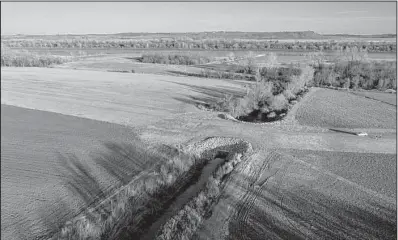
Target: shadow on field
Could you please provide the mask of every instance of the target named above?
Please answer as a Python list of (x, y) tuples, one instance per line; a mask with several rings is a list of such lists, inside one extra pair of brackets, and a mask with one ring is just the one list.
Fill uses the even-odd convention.
[(357, 133), (352, 131), (344, 130), (333, 128), (329, 128), (329, 130), (336, 132), (349, 134), (353, 135), (357, 135)]
[[(264, 235), (269, 239), (396, 239), (397, 224), (396, 217), (396, 210), (382, 206), (374, 202), (368, 202), (363, 207), (347, 203), (339, 199), (331, 197), (310, 189), (301, 188), (293, 191), (281, 190), (268, 190), (264, 188), (261, 190), (255, 190), (251, 193), (256, 200), (247, 201), (238, 206), (238, 213), (229, 224), (229, 239), (264, 239)], [(272, 208), (272, 212), (268, 210)]]
[(181, 85), (186, 87), (190, 90), (200, 94), (199, 96), (189, 95), (185, 95), (185, 98), (173, 97), (173, 99), (177, 100), (184, 103), (189, 104), (196, 105), (200, 103), (205, 103), (209, 104), (217, 102), (219, 99), (223, 98), (227, 95), (232, 95), (238, 97), (243, 97), (246, 93), (244, 89), (237, 87), (228, 87), (214, 86), (210, 87), (200, 86), (189, 84), (174, 82), (173, 83)]
[[(150, 149), (137, 140), (135, 143), (125, 143), (105, 142), (103, 150), (92, 154), (91, 155), (95, 166), (90, 166), (74, 154), (58, 154), (58, 166), (55, 170), (59, 176), (64, 185), (73, 196), (84, 204), (83, 208), (96, 206), (101, 201), (112, 194), (115, 190), (128, 183), (137, 175), (142, 171), (170, 157), (176, 156), (180, 153), (176, 148), (164, 145), (157, 146), (156, 148)], [(39, 239), (48, 237), (61, 229), (64, 225), (66, 221), (71, 219), (71, 215), (76, 216), (85, 211), (82, 209), (77, 211), (73, 209), (61, 199), (54, 205), (47, 205), (39, 210), (40, 220), (43, 226), (47, 229), (47, 233), (39, 233), (34, 231), (34, 226), (28, 228), (23, 231), (19, 229), (21, 236), (38, 236)], [(97, 178), (94, 169), (105, 172), (112, 178), (116, 179), (116, 184), (110, 188), (106, 188), (102, 182)]]
[(105, 171), (108, 175), (117, 180), (118, 184), (110, 189), (104, 189), (92, 172), (91, 168), (73, 155), (59, 155), (59, 160), (60, 166), (59, 173), (62, 177), (67, 188), (82, 200), (88, 205), (93, 205), (100, 199), (108, 195), (112, 190), (128, 183), (138, 174), (142, 171), (147, 169), (157, 163), (165, 160), (166, 157), (173, 156), (178, 154), (178, 150), (172, 147), (166, 146), (160, 146), (155, 149), (149, 149), (137, 140), (135, 143), (124, 143), (104, 142), (105, 150), (98, 153), (93, 153), (92, 158), (95, 164), (101, 171)]
[[(165, 72), (167, 72), (174, 75), (185, 76), (203, 78), (210, 78), (206, 76), (205, 76), (201, 73), (195, 73), (183, 71), (169, 70)], [(234, 75), (233, 79), (232, 77), (227, 78), (228, 80), (237, 81), (253, 81), (253, 75), (248, 74), (230, 73), (232, 72), (229, 73)], [(213, 69), (215, 68), (205, 67), (197, 67), (200, 68), (211, 70), (218, 71), (220, 72), (213, 72), (211, 76), (212, 79), (225, 79), (223, 78), (219, 78), (217, 74), (222, 73), (226, 74), (228, 71)]]

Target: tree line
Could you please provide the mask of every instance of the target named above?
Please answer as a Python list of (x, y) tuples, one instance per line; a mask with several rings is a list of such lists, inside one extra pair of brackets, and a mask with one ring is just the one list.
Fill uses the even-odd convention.
[(145, 49), (190, 49), (213, 50), (282, 50), (309, 51), (327, 51), (344, 50), (354, 48), (362, 49), (368, 52), (396, 52), (396, 44), (391, 42), (339, 42), (331, 40), (329, 41), (314, 41), (316, 42), (302, 41), (289, 42), (274, 40), (240, 40), (218, 39), (196, 40), (155, 39), (145, 40), (116, 40), (77, 39), (45, 40), (37, 39), (31, 40), (13, 39), (11, 40), (2, 40), (2, 44), (8, 47), (15, 48), (122, 48)]

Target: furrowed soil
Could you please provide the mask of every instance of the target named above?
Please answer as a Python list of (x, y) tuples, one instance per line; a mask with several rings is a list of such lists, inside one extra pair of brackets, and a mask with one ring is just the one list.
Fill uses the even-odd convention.
[[(78, 188), (87, 188), (92, 191), (99, 190), (103, 191), (122, 182), (120, 177), (124, 176), (126, 181), (156, 162), (149, 160), (142, 164), (142, 160), (133, 154), (137, 138), (133, 129), (125, 126), (48, 112), (33, 110), (11, 106), (1, 105), (1, 226), (1, 239), (29, 239), (46, 234), (55, 227), (63, 224), (88, 204), (77, 195), (73, 196), (69, 183), (76, 183)], [(100, 159), (120, 167), (116, 169), (118, 174), (111, 175), (98, 167)], [(76, 168), (79, 163), (89, 167), (90, 172), (86, 174), (80, 171), (68, 171), (69, 167)], [(90, 175), (98, 179), (100, 186), (90, 185)], [(95, 199), (94, 191), (91, 197)]]
[[(51, 161), (55, 151), (88, 153), (84, 146), (92, 144), (99, 148), (97, 142), (114, 136), (102, 127), (96, 128), (83, 122), (88, 120), (83, 118), (108, 122), (110, 130), (136, 136), (147, 145), (174, 144), (191, 144), (213, 136), (238, 138), (250, 142), (253, 146), (255, 153), (237, 165), (231, 175), (227, 177), (218, 202), (214, 207), (211, 215), (203, 221), (194, 238), (203, 239), (357, 239), (396, 239), (396, 183), (393, 179), (396, 173), (396, 141), (396, 126), (392, 123), (396, 115), (392, 106), (344, 92), (313, 88), (306, 97), (291, 109), (285, 122), (269, 124), (255, 124), (235, 122), (221, 118), (218, 112), (201, 111), (194, 106), (197, 102), (229, 92), (243, 92), (242, 82), (198, 78), (103, 72), (82, 70), (23, 68), (2, 68), (2, 79), (1, 86), (2, 104), (5, 104), (81, 117), (77, 123), (69, 118), (63, 121), (49, 117), (40, 111), (32, 110), (37, 116), (33, 117), (9, 110), (2, 111), (2, 116), (10, 126), (2, 136), (2, 149), (10, 159), (2, 163), (2, 195), (7, 202), (7, 215), (2, 216), (2, 238), (19, 239), (14, 229), (22, 223), (19, 219), (25, 219), (40, 232), (43, 228), (32, 221), (36, 207), (41, 201), (39, 197), (45, 187), (45, 194), (52, 197), (59, 193), (60, 183), (48, 177), (30, 188), (28, 181), (36, 176), (29, 163), (33, 162), (48, 175), (52, 174)], [(365, 129), (370, 134), (365, 137), (329, 131), (333, 127)], [(26, 173), (24, 182), (18, 179), (20, 171)], [(116, 124), (127, 125), (131, 130), (119, 129)], [(3, 233), (3, 220), (8, 228)], [(59, 149), (49, 146), (58, 143)], [(60, 202), (53, 203), (59, 209)], [(35, 141), (36, 135), (42, 140)], [(11, 189), (19, 189), (16, 194)], [(129, 137), (122, 140), (129, 142)]]
[(351, 93), (353, 94), (378, 101), (388, 104), (392, 105), (397, 106), (397, 95), (395, 94), (381, 92), (367, 91), (356, 91)]
[[(228, 180), (221, 199), (214, 208), (212, 216), (206, 220), (196, 234), (194, 239), (396, 239), (396, 207), (395, 198), (385, 196), (347, 179), (332, 173), (325, 168), (314, 166), (304, 158), (294, 156), (279, 149), (261, 151), (248, 161), (238, 166)], [(377, 154), (373, 159), (378, 159)]]
[(297, 112), (296, 118), (300, 124), (312, 126), (316, 126), (328, 128), (374, 128), (395, 129), (397, 112), (396, 106), (371, 99), (355, 95), (345, 91), (340, 91), (328, 89), (319, 89), (316, 93), (309, 97), (305, 103), (301, 105)]

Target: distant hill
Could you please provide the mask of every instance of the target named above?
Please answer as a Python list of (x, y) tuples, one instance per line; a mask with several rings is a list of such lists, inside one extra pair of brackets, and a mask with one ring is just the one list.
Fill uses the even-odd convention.
[(184, 36), (196, 39), (197, 38), (203, 39), (204, 38), (212, 39), (216, 38), (233, 39), (320, 39), (324, 37), (320, 34), (310, 31), (285, 32), (255, 32), (221, 31), (215, 31), (213, 32), (198, 32), (176, 33), (126, 33), (114, 34), (120, 36), (127, 37), (131, 36), (131, 37), (156, 35), (166, 37), (180, 37)]
[(332, 37), (350, 38), (396, 38), (396, 34), (381, 34), (363, 35), (345, 34), (325, 34), (321, 35), (327, 38)]
[(258, 39), (280, 40), (287, 39), (291, 40), (310, 39), (330, 39), (353, 38), (396, 38), (396, 34), (380, 34), (366, 35), (344, 34), (320, 34), (313, 31), (275, 32), (250, 32), (228, 31), (214, 31), (212, 32), (197, 32), (175, 33), (127, 33), (105, 34), (68, 34), (46, 35), (25, 35), (21, 34), (13, 35), (2, 35), (1, 39), (51, 39), (68, 38), (107, 39), (146, 39), (169, 38), (173, 39), (176, 38), (205, 39)]

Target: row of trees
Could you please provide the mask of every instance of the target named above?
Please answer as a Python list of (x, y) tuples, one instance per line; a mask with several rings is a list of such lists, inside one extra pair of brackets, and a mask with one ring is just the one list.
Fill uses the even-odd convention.
[(372, 62), (350, 61), (348, 62), (341, 62), (329, 65), (321, 64), (315, 67), (315, 72), (313, 80), (315, 86), (328, 86), (350, 88), (355, 89), (359, 88), (368, 90), (373, 89), (385, 90), (386, 89), (396, 89), (397, 85), (396, 72), (396, 62)]
[(153, 48), (168, 49), (193, 49), (226, 50), (265, 50), (272, 49), (306, 51), (330, 51), (335, 50), (350, 49), (355, 47), (367, 50), (369, 52), (396, 52), (396, 44), (387, 42), (342, 42), (328, 41), (310, 42), (308, 41), (284, 42), (264, 40), (229, 40), (225, 39), (195, 40), (181, 40), (163, 39), (141, 40), (106, 40), (84, 39), (45, 40), (2, 40), (2, 44), (12, 48), (126, 48), (149, 49)]
[(313, 81), (314, 86), (328, 86), (350, 88), (355, 89), (359, 88), (368, 90), (373, 89), (377, 89), (381, 90), (388, 89), (396, 89), (397, 85), (397, 65), (396, 61), (370, 61), (367, 56), (367, 53), (355, 48), (349, 51), (341, 51), (338, 57), (332, 63), (326, 63), (323, 53), (318, 52), (311, 55), (309, 57), (315, 70)]
[(138, 59), (140, 62), (147, 63), (165, 64), (180, 65), (193, 65), (209, 63), (212, 60), (208, 58), (203, 56), (189, 54), (185, 55), (181, 54), (169, 54), (151, 53), (147, 53), (142, 55), (142, 57)]

